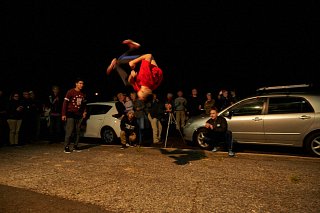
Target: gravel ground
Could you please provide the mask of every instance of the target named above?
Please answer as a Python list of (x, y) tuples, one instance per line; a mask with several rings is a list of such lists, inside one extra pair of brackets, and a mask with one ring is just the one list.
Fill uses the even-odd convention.
[(231, 158), (224, 152), (212, 153), (208, 151), (200, 150), (170, 148), (132, 147), (122, 151), (118, 145), (108, 145), (82, 144), (82, 151), (68, 154), (63, 153), (63, 144), (53, 144), (42, 143), (16, 147), (0, 147), (0, 212), (129, 212), (181, 212), (185, 213), (214, 212), (292, 212), (316, 213), (320, 212), (320, 169), (320, 158), (280, 155), (237, 153), (235, 157)]

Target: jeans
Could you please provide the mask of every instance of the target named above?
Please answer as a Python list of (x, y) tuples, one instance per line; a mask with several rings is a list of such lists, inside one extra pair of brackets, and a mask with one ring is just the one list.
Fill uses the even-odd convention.
[(75, 137), (74, 143), (74, 146), (77, 146), (79, 141), (80, 135), (80, 129), (83, 118), (67, 118), (65, 130), (65, 146), (69, 146), (71, 142), (70, 139), (72, 135), (73, 133)]

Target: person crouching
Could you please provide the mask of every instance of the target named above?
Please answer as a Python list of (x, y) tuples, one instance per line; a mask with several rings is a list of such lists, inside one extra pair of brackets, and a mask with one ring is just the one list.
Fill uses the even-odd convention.
[(134, 112), (135, 111), (131, 110), (127, 112), (127, 113), (122, 119), (120, 125), (121, 132), (120, 133), (120, 138), (122, 146), (121, 149), (125, 149), (127, 147), (126, 143), (127, 144), (135, 146), (137, 145), (137, 136), (139, 129), (139, 127), (135, 115), (134, 117)]

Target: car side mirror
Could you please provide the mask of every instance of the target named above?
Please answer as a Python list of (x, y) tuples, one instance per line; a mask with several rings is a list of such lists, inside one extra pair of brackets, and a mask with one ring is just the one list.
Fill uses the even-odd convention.
[(233, 111), (228, 111), (228, 110), (224, 112), (223, 115), (225, 117), (229, 118), (230, 119), (231, 118), (233, 113), (231, 112)]

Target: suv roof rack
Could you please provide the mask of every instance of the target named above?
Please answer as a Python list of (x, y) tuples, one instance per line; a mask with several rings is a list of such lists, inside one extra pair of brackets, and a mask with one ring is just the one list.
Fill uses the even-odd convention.
[(287, 89), (302, 88), (308, 87), (312, 86), (309, 84), (298, 84), (294, 85), (290, 85), (280, 86), (262, 87), (256, 90), (259, 91), (272, 90)]
[(299, 92), (307, 92), (311, 89), (312, 85), (310, 84), (297, 84), (293, 85), (288, 85), (280, 86), (262, 87), (257, 89), (256, 92), (259, 94), (276, 93), (282, 93)]

